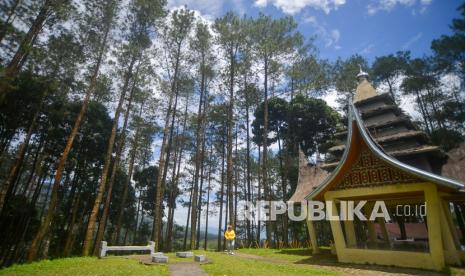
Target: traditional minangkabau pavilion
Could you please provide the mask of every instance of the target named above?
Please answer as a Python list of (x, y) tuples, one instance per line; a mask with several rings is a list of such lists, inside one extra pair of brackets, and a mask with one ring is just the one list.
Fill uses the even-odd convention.
[[(368, 80), (368, 74), (361, 71), (358, 78), (359, 83), (352, 101), (349, 105), (347, 130), (339, 133), (340, 143), (330, 149), (330, 155), (320, 166), (308, 166), (304, 156), (300, 158), (298, 187), (291, 200), (298, 201), (302, 199), (325, 201), (331, 202), (332, 212), (339, 215), (341, 201), (367, 201), (363, 211), (368, 218), (376, 201), (383, 201), (386, 205), (392, 221), (387, 222), (379, 218), (374, 221), (346, 220), (342, 221), (334, 220), (330, 222), (337, 257), (340, 262), (355, 263), (367, 263), (440, 270), (449, 264), (458, 265), (465, 262), (465, 239), (464, 214), (459, 211), (464, 209), (465, 195), (464, 184), (456, 180), (441, 176), (441, 168), (448, 158), (438, 147), (428, 144), (428, 137), (413, 124), (397, 105), (389, 93), (378, 94)], [(318, 251), (315, 229), (311, 220), (307, 222), (314, 254)], [(421, 211), (426, 204), (426, 216)], [(343, 136), (347, 137), (345, 145), (342, 141)]]

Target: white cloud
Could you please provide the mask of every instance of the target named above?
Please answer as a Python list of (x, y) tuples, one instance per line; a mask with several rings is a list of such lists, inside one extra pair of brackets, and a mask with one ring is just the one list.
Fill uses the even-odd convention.
[(402, 50), (409, 50), (412, 45), (419, 40), (420, 40), (423, 35), (423, 33), (421, 32), (412, 37), (406, 42), (402, 45)]
[(269, 4), (273, 4), (276, 8), (281, 9), (284, 13), (291, 14), (295, 14), (299, 12), (303, 9), (307, 7), (313, 8), (318, 10), (322, 10), (328, 14), (332, 10), (336, 10), (340, 6), (344, 5), (346, 2), (346, 0), (255, 0), (254, 5), (258, 7), (264, 7)]
[(268, 3), (268, 1), (266, 0), (256, 0), (254, 4), (255, 6), (260, 7), (266, 7)]
[(327, 48), (332, 46), (336, 49), (341, 49), (340, 45), (336, 44), (338, 43), (341, 36), (340, 32), (338, 29), (334, 29), (330, 31), (329, 31), (324, 27), (321, 26), (317, 27), (317, 36), (318, 36), (322, 39), (324, 43)]
[(313, 24), (315, 24), (317, 21), (315, 16), (306, 16), (303, 18), (303, 22)]
[(333, 29), (331, 32), (331, 36), (334, 43), (337, 43), (339, 41), (340, 37), (340, 31), (337, 29)]
[(321, 98), (322, 99), (327, 103), (327, 105), (337, 110), (339, 109), (340, 105), (337, 100), (339, 96), (338, 92), (334, 89), (330, 89)]
[(365, 55), (371, 53), (372, 48), (373, 50), (374, 44), (372, 43), (368, 45), (361, 50), (360, 53), (361, 54)]
[(337, 50), (341, 49), (341, 46), (337, 44), (341, 38), (341, 34), (339, 30), (338, 29), (334, 29), (328, 30), (324, 23), (319, 23), (316, 18), (315, 16), (304, 16), (304, 18), (302, 19), (304, 23), (307, 23), (311, 25), (315, 28), (315, 32), (317, 36), (317, 38), (321, 39), (327, 49), (329, 47), (335, 47), (333, 48)]
[(215, 17), (220, 16), (224, 5), (224, 0), (168, 0), (168, 9), (175, 9), (181, 6), (185, 6), (189, 9), (198, 11), (206, 17), (210, 19), (214, 19)]
[(414, 0), (375, 0), (367, 6), (367, 10), (369, 15), (373, 15), (379, 12), (380, 11), (384, 11), (388, 12), (392, 10), (397, 6), (406, 6), (411, 7), (418, 3), (420, 7), (420, 12), (423, 13), (430, 4), (431, 4), (432, 0), (418, 0), (420, 1)]

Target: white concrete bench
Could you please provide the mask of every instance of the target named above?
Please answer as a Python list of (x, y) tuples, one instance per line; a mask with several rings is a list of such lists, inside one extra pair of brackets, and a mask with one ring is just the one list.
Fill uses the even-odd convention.
[(193, 252), (187, 251), (185, 252), (176, 252), (176, 256), (182, 258), (187, 258), (192, 257), (194, 256)]
[(205, 262), (206, 260), (206, 256), (204, 255), (195, 255), (194, 257), (194, 261), (199, 262)]
[(152, 255), (152, 262), (155, 263), (168, 263), (168, 256), (162, 255), (158, 255), (154, 254), (156, 255)]
[(155, 253), (155, 242), (151, 241), (150, 241), (148, 245), (144, 246), (108, 246), (106, 241), (102, 241), (101, 244), (99, 257), (105, 257), (107, 252), (110, 251), (150, 251), (151, 255)]

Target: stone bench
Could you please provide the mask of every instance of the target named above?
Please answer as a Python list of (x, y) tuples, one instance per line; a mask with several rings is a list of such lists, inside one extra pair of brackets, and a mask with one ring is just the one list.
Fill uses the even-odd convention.
[(195, 261), (198, 262), (205, 262), (206, 260), (206, 256), (204, 255), (195, 255), (194, 258)]
[(193, 257), (194, 256), (193, 252), (188, 251), (186, 252), (176, 252), (176, 256), (178, 257), (185, 258)]
[(149, 251), (152, 256), (155, 252), (155, 242), (151, 241), (150, 241), (148, 245), (144, 246), (108, 246), (106, 241), (102, 241), (100, 247), (100, 252), (99, 257), (105, 257), (107, 252), (110, 251)]
[(153, 254), (152, 257), (152, 262), (155, 263), (168, 263), (168, 256), (167, 256), (160, 254)]

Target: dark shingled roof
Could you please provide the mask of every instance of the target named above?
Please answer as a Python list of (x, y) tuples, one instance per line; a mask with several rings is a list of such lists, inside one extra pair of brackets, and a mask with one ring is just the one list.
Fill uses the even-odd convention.
[(464, 184), (456, 180), (435, 174), (404, 163), (389, 155), (374, 141), (363, 122), (360, 115), (356, 109), (355, 105), (353, 103), (349, 105), (349, 120), (348, 139), (347, 143), (348, 147), (345, 151), (340, 162), (327, 178), (326, 178), (304, 198), (308, 199), (316, 197), (325, 190), (325, 187), (331, 184), (334, 179), (341, 173), (341, 169), (347, 161), (347, 158), (352, 148), (350, 147), (355, 140), (351, 139), (355, 136), (354, 132), (359, 134), (363, 140), (363, 142), (375, 156), (379, 158), (390, 166), (402, 171), (413, 175), (423, 180), (434, 183), (438, 185), (459, 191), (464, 188)]

